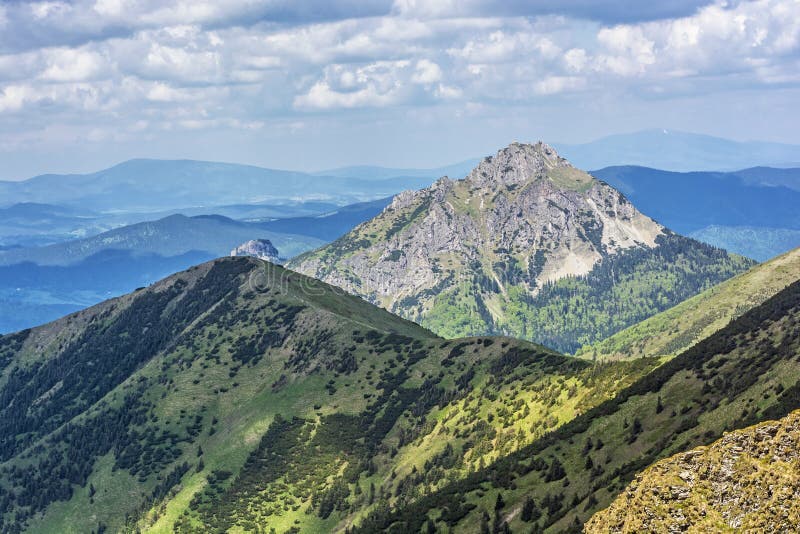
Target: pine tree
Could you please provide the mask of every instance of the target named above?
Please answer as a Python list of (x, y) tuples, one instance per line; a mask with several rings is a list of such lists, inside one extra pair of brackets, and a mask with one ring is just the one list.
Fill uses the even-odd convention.
[(498, 493), (497, 498), (495, 504), (495, 511), (501, 510), (505, 507), (505, 503), (501, 493)]

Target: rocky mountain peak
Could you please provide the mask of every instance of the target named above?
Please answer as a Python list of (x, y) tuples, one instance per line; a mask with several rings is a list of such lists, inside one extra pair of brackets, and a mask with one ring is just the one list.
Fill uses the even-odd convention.
[[(467, 177), (467, 181), (480, 187), (503, 185), (521, 184), (553, 175), (559, 175), (564, 174), (564, 170), (579, 172), (565, 159), (560, 156), (556, 150), (542, 141), (533, 144), (514, 142), (508, 146), (499, 150), (494, 156), (485, 157)], [(590, 177), (585, 175), (584, 183), (590, 181)]]

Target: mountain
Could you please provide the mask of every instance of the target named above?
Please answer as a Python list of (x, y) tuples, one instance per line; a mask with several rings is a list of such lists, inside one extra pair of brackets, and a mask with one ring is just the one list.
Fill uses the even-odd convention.
[(800, 247), (790, 252), (754, 267), (744, 273), (732, 278), (647, 319), (592, 345), (583, 347), (577, 352), (578, 356), (599, 360), (611, 360), (644, 357), (671, 358), (726, 326), (729, 322), (762, 303), (800, 278)]
[(766, 186), (785, 187), (796, 190), (800, 190), (800, 165), (796, 165), (788, 168), (773, 168), (761, 166), (743, 169), (735, 172), (735, 174), (743, 179), (745, 183)]
[(738, 253), (758, 261), (765, 261), (794, 248), (800, 247), (800, 229), (779, 228), (744, 226), (729, 226), (711, 225), (689, 233), (688, 236), (703, 242)]
[[(39, 247), (0, 247), (0, 333), (19, 330), (46, 322), (109, 298), (149, 284), (167, 275), (213, 258), (228, 255), (233, 248), (253, 239), (267, 239), (279, 249), (273, 259), (290, 257), (333, 240), (381, 211), (390, 200), (386, 198), (332, 209), (330, 204), (307, 202), (282, 206), (262, 205), (234, 205), (222, 207), (222, 212), (254, 217), (253, 221), (237, 221), (218, 215), (197, 215), (190, 217), (177, 214), (150, 221), (121, 226), (80, 239), (65, 240), (63, 235), (55, 244)], [(116, 225), (121, 221), (142, 219), (148, 214), (129, 214), (85, 219), (98, 227)], [(72, 212), (57, 206), (37, 206), (34, 210), (17, 206), (10, 211), (26, 213)], [(323, 211), (313, 216), (291, 217), (262, 221), (260, 215), (285, 215), (314, 212)]]
[(587, 411), (529, 445), (507, 455), (464, 478), (425, 493), (410, 503), (378, 505), (358, 526), (354, 532), (419, 532), (430, 521), (434, 530), (447, 528), (449, 532), (475, 532), (483, 522), (491, 530), (493, 522), (501, 533), (505, 521), (513, 532), (580, 532), (584, 522), (599, 510), (608, 507), (640, 471), (657, 461), (714, 442), (727, 432), (785, 416), (800, 406), (800, 282), (796, 282), (703, 341), (636, 381), (611, 399)]
[(800, 411), (795, 411), (782, 419), (731, 432), (707, 447), (700, 447), (660, 461), (637, 476), (624, 492), (606, 509), (595, 514), (586, 525), (586, 533), (676, 532), (691, 529), (699, 531), (779, 532), (800, 522), (800, 479), (796, 476), (800, 469)]
[(514, 144), (483, 160), (464, 180), (441, 179), (426, 190), (401, 192), (381, 214), (325, 247), (291, 260), (289, 267), (345, 289), (448, 337), (498, 332), (527, 339), (570, 353), (584, 344), (600, 340), (748, 268), (753, 262), (675, 234), (641, 213), (618, 191), (571, 165), (546, 144)]
[(695, 172), (677, 173), (642, 167), (625, 166), (603, 168), (591, 174), (620, 190), (638, 207), (666, 226), (718, 247), (760, 260), (771, 258), (799, 246), (800, 214), (796, 207), (800, 201), (800, 169), (785, 169), (755, 168), (732, 172)]
[(340, 207), (313, 216), (291, 217), (262, 222), (260, 227), (271, 231), (309, 236), (328, 241), (332, 241), (347, 233), (356, 226), (376, 216), (391, 202), (391, 197)]
[[(179, 532), (246, 530), (322, 532), (342, 530), (385, 503), (411, 502), (424, 492), (463, 478), (489, 462), (518, 449), (606, 399), (654, 366), (644, 360), (598, 366), (522, 341), (505, 338), (472, 338), (446, 341), (415, 325), (324, 283), (253, 258), (223, 258), (191, 268), (131, 294), (116, 298), (39, 328), (0, 337), (0, 532), (65, 532), (114, 531)], [(426, 477), (423, 483), (407, 478), (411, 474)]]
[(264, 229), (260, 225), (235, 221), (219, 216), (203, 216), (189, 217), (174, 215), (160, 220), (134, 224), (89, 237), (37, 248), (23, 248), (0, 251), (0, 333), (18, 330), (53, 320), (63, 315), (152, 283), (170, 274), (216, 257), (227, 256), (234, 247), (252, 239), (268, 239), (277, 247), (282, 257), (288, 257), (320, 245), (324, 242), (312, 237), (279, 233)]
[[(800, 229), (800, 214), (796, 208), (800, 198), (800, 190), (782, 185), (770, 185), (766, 176), (763, 182), (756, 182), (754, 178), (745, 178), (737, 172), (726, 173), (716, 172), (697, 172), (677, 173), (648, 168), (627, 166), (603, 168), (592, 172), (594, 176), (618, 189), (641, 209), (663, 224), (682, 232), (692, 232), (711, 225), (734, 226), (741, 225)], [(792, 173), (800, 186), (800, 169), (790, 169)]]
[(558, 149), (577, 165), (583, 168), (596, 169), (613, 165), (635, 165), (677, 171), (716, 171), (733, 170), (759, 166), (784, 167), (800, 160), (800, 146), (796, 145), (754, 141), (740, 142), (711, 136), (664, 129), (653, 129), (631, 133), (609, 136), (584, 144), (559, 144)]
[(309, 217), (347, 208), (329, 202), (307, 201), (293, 201), (281, 204), (271, 204), (259, 203), (171, 209), (155, 211), (101, 213), (82, 210), (65, 206), (29, 203), (15, 204), (6, 208), (0, 208), (0, 249), (39, 247), (91, 236), (121, 227), (165, 218), (172, 215), (196, 216), (213, 214), (239, 220), (260, 221), (278, 218)]
[(0, 182), (0, 198), (9, 203), (44, 202), (62, 205), (78, 206), (83, 209), (109, 212), (120, 211), (145, 211), (245, 203), (295, 203), (298, 199), (331, 201), (342, 204), (384, 197), (410, 187), (423, 187), (432, 181), (426, 177), (397, 177), (381, 180), (311, 175), (306, 173), (268, 169), (252, 166), (188, 160), (141, 160), (127, 161), (105, 170), (85, 175), (44, 175), (18, 182)]
[(0, 207), (0, 242), (9, 246), (36, 246), (42, 244), (49, 244), (55, 241), (73, 238), (102, 231), (102, 226), (98, 221), (98, 214), (80, 209), (41, 203), (19, 203), (4, 207)]
[(38, 265), (70, 265), (105, 250), (129, 250), (135, 255), (155, 254), (167, 257), (180, 255), (192, 251), (202, 251), (212, 257), (227, 256), (231, 249), (249, 239), (258, 238), (269, 239), (285, 257), (289, 257), (320, 245), (323, 241), (310, 237), (279, 233), (263, 229), (257, 224), (243, 222), (216, 215), (188, 217), (181, 215), (174, 215), (155, 221), (150, 221), (117, 228), (91, 237), (69, 241), (43, 247), (12, 250), (0, 253), (0, 265), (10, 265), (22, 263), (34, 263)]

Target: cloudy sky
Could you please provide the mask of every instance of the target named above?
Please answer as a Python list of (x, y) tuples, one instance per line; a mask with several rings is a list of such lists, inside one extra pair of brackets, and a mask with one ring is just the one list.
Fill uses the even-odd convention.
[(515, 139), (579, 143), (609, 134), (659, 127), (692, 131), (743, 140), (758, 139), (798, 143), (800, 88), (800, 0), (672, 0), (664, 3), (633, 0), (181, 0), (82, 0), (41, 2), (2, 0), (0, 4), (0, 179), (19, 179), (41, 172), (91, 171), (131, 157), (189, 158), (232, 161), (280, 168), (319, 169), (355, 163), (397, 166), (437, 166), (489, 153)]

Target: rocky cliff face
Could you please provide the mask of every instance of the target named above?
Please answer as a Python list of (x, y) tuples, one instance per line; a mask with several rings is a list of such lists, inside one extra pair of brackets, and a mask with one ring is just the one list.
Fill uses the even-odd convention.
[(508, 305), (510, 299), (527, 307), (545, 285), (576, 276), (588, 275), (605, 259), (635, 249), (653, 249), (669, 231), (640, 212), (618, 191), (571, 165), (545, 143), (530, 144), (515, 143), (486, 158), (462, 181), (443, 177), (427, 189), (403, 192), (379, 215), (330, 245), (293, 261), (289, 267), (341, 287), (408, 318), (414, 319), (444, 335), (457, 335), (502, 332), (538, 340), (536, 336), (510, 324), (515, 313)]
[(258, 239), (254, 240), (250, 240), (238, 246), (230, 252), (230, 256), (249, 256), (258, 258), (273, 263), (280, 263), (279, 253), (269, 240), (263, 239)]
[(800, 523), (800, 411), (795, 411), (779, 421), (771, 421), (728, 434), (708, 447), (700, 447), (661, 461), (641, 473), (608, 508), (595, 514), (585, 526), (586, 533), (685, 532), (719, 532), (728, 531), (751, 532), (787, 532)]

